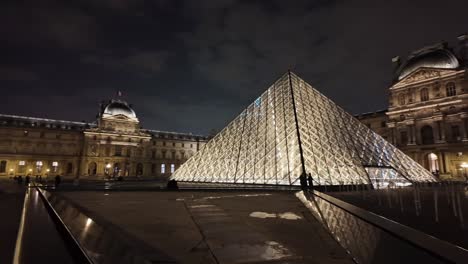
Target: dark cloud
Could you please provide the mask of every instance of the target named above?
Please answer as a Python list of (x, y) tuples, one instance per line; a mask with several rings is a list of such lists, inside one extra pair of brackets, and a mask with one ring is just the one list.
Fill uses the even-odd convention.
[(145, 127), (158, 129), (206, 133), (213, 128), (219, 129), (227, 123), (287, 69), (291, 69), (339, 104), (354, 113), (370, 111), (385, 108), (387, 104), (386, 92), (392, 78), (391, 58), (432, 43), (447, 40), (454, 41), (457, 35), (467, 32), (466, 1), (390, 1), (376, 0), (346, 1), (307, 0), (285, 1), (234, 0), (172, 1), (117, 0), (31, 1), (1, 1), (0, 6), (0, 33), (6, 41), (0, 43), (0, 86), (9, 103), (0, 105), (0, 112), (76, 120), (93, 120), (100, 101), (113, 97), (118, 90), (124, 91), (125, 96), (134, 106)]

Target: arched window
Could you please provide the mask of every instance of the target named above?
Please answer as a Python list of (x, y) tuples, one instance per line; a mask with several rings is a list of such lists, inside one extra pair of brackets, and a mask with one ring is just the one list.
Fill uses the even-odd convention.
[(420, 90), (420, 97), (421, 101), (428, 101), (429, 99), (429, 93), (427, 88), (424, 88)]
[(170, 167), (170, 172), (173, 173), (174, 173), (175, 169), (175, 164), (171, 164)]
[(5, 173), (6, 171), (6, 169), (7, 161), (3, 160), (1, 161), (0, 162), (0, 173)]
[(67, 168), (66, 173), (68, 174), (72, 174), (73, 172), (73, 165), (70, 161), (67, 165)]
[(161, 173), (164, 174), (165, 172), (165, 164), (161, 164)]
[(405, 105), (406, 101), (406, 97), (405, 94), (400, 94), (398, 98), (399, 104), (400, 105)]
[(137, 169), (136, 173), (137, 171), (137, 176), (139, 176), (143, 175), (143, 165), (142, 163), (138, 163), (137, 166), (136, 171)]
[(93, 176), (95, 176), (97, 173), (97, 164), (95, 162), (91, 162), (90, 164), (89, 162), (88, 169), (88, 175)]
[(455, 84), (454, 82), (450, 82), (446, 84), (446, 95), (449, 96), (455, 96), (456, 94), (456, 89)]
[(433, 130), (431, 126), (425, 125), (427, 126), (422, 127), (421, 130), (421, 134), (422, 144), (433, 144), (434, 142)]

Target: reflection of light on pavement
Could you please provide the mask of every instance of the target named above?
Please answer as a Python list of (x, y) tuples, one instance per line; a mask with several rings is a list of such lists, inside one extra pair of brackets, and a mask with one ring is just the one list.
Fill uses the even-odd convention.
[(287, 248), (277, 242), (273, 241), (267, 241), (265, 246), (265, 250), (263, 254), (261, 255), (261, 259), (268, 260), (280, 259), (291, 255), (288, 250)]
[(275, 213), (257, 212), (253, 212), (248, 216), (256, 218), (264, 218), (262, 219), (269, 218), (279, 218), (289, 220), (297, 220), (302, 219), (302, 217), (297, 215), (296, 214), (291, 212), (279, 213), (280, 214)]
[(234, 195), (216, 196), (211, 196), (203, 197), (199, 199), (193, 200), (195, 201), (202, 200), (207, 199), (205, 200), (216, 199), (228, 198), (245, 197), (255, 197), (266, 196), (270, 196), (273, 194), (264, 193), (262, 194), (244, 194)]
[(110, 194), (106, 193), (103, 195), (107, 196)]
[(210, 207), (214, 207), (214, 205), (193, 205), (189, 207), (192, 208), (203, 208)]

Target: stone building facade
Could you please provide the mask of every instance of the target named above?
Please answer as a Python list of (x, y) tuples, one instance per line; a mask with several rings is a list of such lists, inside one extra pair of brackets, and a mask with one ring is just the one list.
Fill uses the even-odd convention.
[(96, 122), (90, 123), (66, 121), (8, 115), (0, 115), (0, 177), (19, 175), (41, 176), (43, 177), (61, 175), (70, 178), (85, 178), (96, 179), (121, 177), (150, 177), (166, 179), (184, 162), (205, 144), (207, 137), (189, 134), (142, 129), (134, 111), (127, 102), (119, 99), (110, 101), (102, 106)]
[(442, 179), (468, 179), (468, 70), (468, 35), (458, 37), (458, 44), (454, 47), (450, 47), (445, 43), (436, 44), (413, 52), (406, 59), (402, 60), (398, 57), (394, 58), (395, 68), (395, 75), (393, 83), (389, 88), (389, 101), (388, 110), (374, 113), (370, 113), (356, 116), (362, 121), (429, 170)]

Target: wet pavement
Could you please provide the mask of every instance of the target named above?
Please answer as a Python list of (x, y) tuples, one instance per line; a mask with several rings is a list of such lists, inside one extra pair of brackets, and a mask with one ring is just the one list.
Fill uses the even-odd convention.
[(166, 191), (152, 192), (85, 191), (81, 192), (54, 192), (85, 208), (91, 219), (99, 224), (114, 225), (130, 235), (167, 254), (182, 263), (353, 263), (352, 259), (327, 232), (319, 222), (312, 216), (307, 208), (295, 197), (293, 192), (237, 191), (192, 191), (170, 192)]

